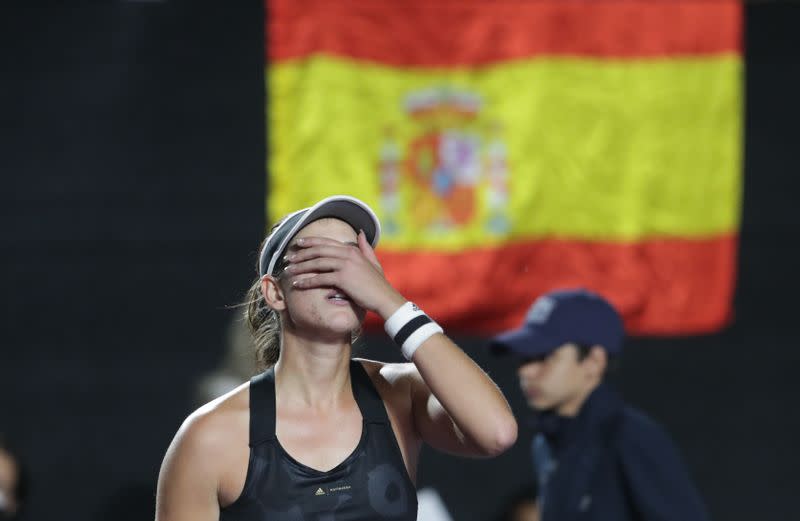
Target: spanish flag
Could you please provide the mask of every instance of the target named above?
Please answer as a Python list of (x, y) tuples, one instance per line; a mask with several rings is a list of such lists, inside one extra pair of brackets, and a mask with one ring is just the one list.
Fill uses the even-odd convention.
[(630, 334), (689, 334), (716, 331), (731, 319), (742, 186), (742, 5), (736, 0), (336, 0), (265, 0), (268, 115), (268, 221), (336, 193), (352, 194), (376, 208), (384, 227), (379, 256), (391, 283), (450, 330), (483, 334), (517, 326), (534, 298), (550, 289), (583, 286), (607, 296), (623, 314)]

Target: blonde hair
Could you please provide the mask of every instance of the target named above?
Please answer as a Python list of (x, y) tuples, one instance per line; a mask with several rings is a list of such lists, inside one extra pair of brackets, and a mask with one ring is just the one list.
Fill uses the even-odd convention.
[[(257, 277), (248, 290), (243, 304), (244, 310), (244, 318), (254, 342), (257, 371), (261, 372), (277, 363), (280, 353), (281, 337), (281, 322), (278, 312), (268, 306), (262, 292), (262, 277)], [(274, 224), (270, 232), (271, 233), (281, 225), (286, 218), (286, 216)], [(279, 274), (285, 267), (285, 262), (278, 265)], [(256, 260), (256, 271), (259, 271), (259, 261)], [(263, 250), (264, 242), (259, 250)]]

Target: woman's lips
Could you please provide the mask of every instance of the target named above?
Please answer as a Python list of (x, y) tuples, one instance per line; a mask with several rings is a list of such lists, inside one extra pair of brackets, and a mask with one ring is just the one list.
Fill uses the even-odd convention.
[(328, 301), (335, 305), (343, 306), (346, 305), (350, 305), (351, 301), (344, 293), (336, 291), (332, 291), (325, 297)]

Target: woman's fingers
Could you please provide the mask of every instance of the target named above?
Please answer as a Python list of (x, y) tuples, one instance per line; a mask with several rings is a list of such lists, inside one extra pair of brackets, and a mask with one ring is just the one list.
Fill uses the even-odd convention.
[(321, 257), (299, 262), (293, 262), (286, 267), (285, 271), (292, 275), (314, 272), (318, 273), (334, 271), (340, 269), (342, 264), (342, 260), (332, 257)]
[(310, 277), (306, 277), (301, 279), (296, 279), (292, 281), (292, 286), (298, 289), (306, 289), (322, 287), (337, 287), (338, 277), (335, 272), (329, 272), (315, 275)]
[(288, 261), (294, 264), (309, 260), (315, 258), (325, 257), (338, 258), (346, 258), (354, 248), (340, 243), (337, 244), (323, 245), (308, 247), (297, 252), (288, 254), (286, 257)]
[(358, 245), (361, 252), (374, 267), (383, 273), (383, 270), (374, 251), (374, 250), (367, 240), (365, 233), (360, 229), (358, 236)]

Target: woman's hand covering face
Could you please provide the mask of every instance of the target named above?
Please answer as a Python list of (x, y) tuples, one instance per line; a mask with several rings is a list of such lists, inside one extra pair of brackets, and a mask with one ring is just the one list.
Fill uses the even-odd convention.
[[(386, 279), (381, 266), (363, 231), (357, 235), (357, 244), (345, 243), (328, 238), (311, 236), (298, 239), (295, 243), (296, 247), (293, 253), (286, 254), (288, 263), (284, 273), (288, 276), (293, 287), (299, 289), (308, 289), (324, 287), (334, 287), (345, 293), (356, 305), (379, 314), (385, 319), (406, 301)], [(315, 275), (299, 277), (311, 273)]]

